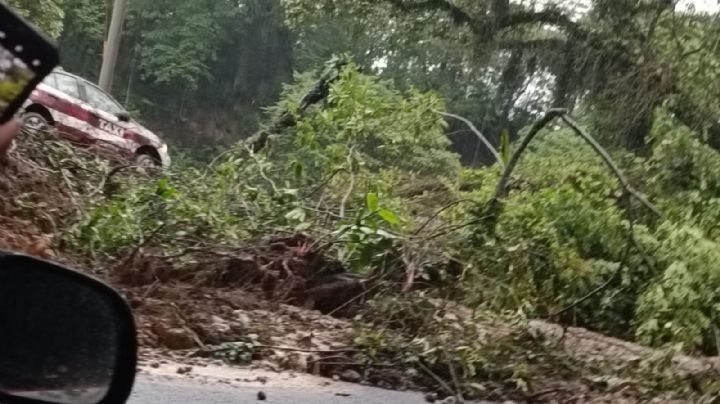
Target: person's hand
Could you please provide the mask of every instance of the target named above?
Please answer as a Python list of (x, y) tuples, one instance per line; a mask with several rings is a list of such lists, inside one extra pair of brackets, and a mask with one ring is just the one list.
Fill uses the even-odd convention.
[(15, 119), (13, 119), (8, 122), (0, 126), (0, 160), (4, 159), (6, 155), (12, 144), (13, 140), (20, 131), (22, 127), (22, 121)]

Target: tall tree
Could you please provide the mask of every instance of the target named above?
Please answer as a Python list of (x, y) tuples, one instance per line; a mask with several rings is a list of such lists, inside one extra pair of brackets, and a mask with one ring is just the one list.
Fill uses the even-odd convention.
[(8, 4), (14, 8), (19, 14), (27, 18), (41, 30), (52, 37), (55, 38), (59, 37), (63, 29), (63, 18), (64, 14), (63, 5), (63, 0), (8, 0)]
[[(428, 41), (447, 41), (464, 48), (466, 61), (461, 67), (471, 66), (482, 78), (486, 71), (501, 72), (498, 86), (487, 88), (496, 94), (493, 101), (496, 106), (493, 112), (483, 114), (504, 125), (517, 113), (512, 106), (527, 100), (531, 93), (543, 101), (543, 108), (586, 106), (599, 132), (607, 134), (605, 139), (635, 149), (643, 149), (655, 108), (675, 95), (678, 82), (673, 65), (658, 48), (658, 35), (664, 29), (677, 28), (677, 16), (684, 18), (687, 14), (676, 13), (674, 2), (663, 0), (596, 0), (589, 2), (586, 9), (549, 3), (539, 7), (533, 2), (513, 2), (506, 0), (465, 1), (437, 0), (331, 0), (320, 5), (308, 0), (285, 0), (286, 7), (301, 25), (310, 15), (350, 13), (369, 23), (381, 16), (387, 21), (385, 33)], [(539, 82), (548, 82), (553, 95), (549, 97), (537, 88)], [(675, 42), (683, 33), (675, 31)], [(432, 65), (432, 71), (438, 71), (438, 65)], [(535, 91), (526, 91), (531, 85)]]
[[(118, 76), (112, 93), (171, 141), (193, 145), (235, 141), (254, 132), (259, 124), (262, 108), (273, 103), (281, 89), (281, 83), (291, 77), (293, 36), (285, 25), (283, 9), (278, 1), (242, 0), (132, 0), (129, 12), (118, 69)], [(60, 39), (66, 68), (93, 80), (97, 78), (107, 17), (107, 4), (96, 0), (67, 0), (66, 31)]]

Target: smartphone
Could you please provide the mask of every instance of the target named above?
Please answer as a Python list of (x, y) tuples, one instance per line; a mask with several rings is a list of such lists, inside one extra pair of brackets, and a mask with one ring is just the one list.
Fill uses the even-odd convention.
[(0, 124), (6, 122), (14, 116), (34, 89), (59, 63), (59, 58), (57, 46), (34, 28), (2, 2), (0, 2)]

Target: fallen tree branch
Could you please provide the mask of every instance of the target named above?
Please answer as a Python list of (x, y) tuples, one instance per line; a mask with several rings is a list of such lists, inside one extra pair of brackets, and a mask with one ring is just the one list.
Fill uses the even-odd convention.
[[(284, 351), (297, 352), (320, 354), (356, 353), (361, 351), (358, 349), (349, 347), (345, 348), (330, 349), (326, 350), (314, 349), (306, 349), (297, 347), (279, 346), (257, 344), (253, 344), (253, 348), (264, 349), (271, 349)], [(208, 347), (204, 347), (198, 350), (194, 350), (187, 355), (191, 357), (203, 353), (225, 350), (225, 346), (210, 346)], [(232, 342), (227, 344), (233, 344)]]
[(167, 226), (163, 223), (158, 226), (148, 237), (144, 237), (140, 244), (133, 249), (129, 255), (116, 266), (116, 268), (121, 268), (128, 264), (133, 262), (140, 250), (150, 243), (154, 238), (158, 236), (161, 231)]
[(450, 374), (454, 385), (456, 389), (456, 396), (457, 400), (461, 403), (464, 403), (465, 401), (464, 397), (462, 393), (462, 388), (458, 377), (457, 376), (454, 365), (450, 360), (448, 364)]
[(307, 196), (307, 198), (309, 198), (313, 196), (322, 189), (330, 183), (335, 177), (335, 176), (341, 172), (345, 172), (349, 174), (352, 174), (347, 169), (343, 168), (339, 168), (335, 170), (324, 180), (324, 181), (313, 189)]
[(202, 340), (196, 331), (195, 331), (187, 324), (192, 324), (192, 323), (176, 303), (170, 303), (170, 306), (175, 310), (177, 317), (183, 322), (179, 326), (192, 337), (196, 344), (202, 348), (204, 348), (207, 346)]
[(190, 254), (202, 254), (211, 255), (223, 258), (231, 259), (244, 260), (252, 260), (247, 255), (243, 256), (241, 251), (235, 254), (218, 251), (216, 251), (210, 248), (191, 247), (183, 249), (180, 253), (169, 255), (152, 255), (148, 257), (163, 259), (175, 259), (180, 258), (186, 256)]
[(415, 246), (410, 247), (406, 243), (403, 247), (402, 260), (405, 267), (405, 280), (401, 289), (403, 293), (409, 292), (412, 288), (414, 284), (416, 275), (420, 269), (413, 258)]
[(75, 197), (74, 187), (67, 174), (65, 168), (60, 168), (59, 171), (64, 182), (68, 189), (68, 195), (72, 202), (74, 207), (78, 210), (82, 212), (81, 206)]
[(444, 212), (458, 205), (465, 203), (472, 202), (477, 202), (471, 199), (461, 199), (448, 204), (437, 211), (421, 226), (414, 232), (414, 235), (418, 235), (437, 218)]
[(520, 159), (529, 145), (543, 129), (555, 119), (559, 117), (599, 155), (618, 179), (624, 191), (636, 199), (649, 210), (659, 217), (663, 216), (661, 212), (641, 193), (632, 187), (617, 165), (612, 159), (607, 151), (601, 146), (568, 115), (566, 109), (551, 109), (539, 120), (533, 125), (530, 131), (513, 154), (501, 177), (496, 188), (495, 194), (490, 201), (486, 210), (491, 221), (489, 225), (493, 230), (497, 222), (497, 217), (502, 207), (502, 200), (506, 198), (509, 192), (508, 185), (510, 178)]
[(151, 294), (155, 292), (159, 286), (161, 282), (159, 278), (156, 277), (154, 282), (147, 288), (143, 294), (140, 299), (141, 302), (145, 302), (149, 297)]
[(266, 147), (272, 134), (282, 131), (283, 129), (295, 126), (297, 122), (295, 116), (304, 114), (311, 106), (317, 104), (326, 99), (329, 95), (331, 85), (340, 78), (343, 68), (348, 65), (349, 61), (344, 58), (332, 59), (326, 64), (326, 68), (319, 80), (316, 83), (303, 97), (299, 106), (296, 111), (285, 110), (269, 128), (261, 130), (258, 133), (244, 141), (252, 152), (257, 153)]
[(417, 365), (427, 374), (431, 377), (448, 393), (453, 396), (457, 397), (457, 393), (450, 387), (448, 383), (441, 378), (428, 367), (424, 365), (421, 361), (416, 361)]
[(325, 350), (311, 349), (307, 349), (295, 347), (280, 346), (264, 345), (259, 344), (255, 345), (252, 345), (256, 348), (265, 349), (271, 349), (288, 351), (295, 352), (311, 353), (322, 354), (345, 353), (354, 353), (361, 351), (358, 349), (349, 347), (345, 348), (341, 348)]
[(620, 274), (622, 270), (626, 265), (627, 261), (629, 258), (632, 247), (636, 246), (636, 242), (634, 230), (634, 224), (631, 217), (629, 224), (627, 245), (620, 263), (616, 270), (613, 273), (604, 283), (570, 305), (555, 313), (551, 314), (548, 318), (556, 318), (565, 313), (573, 309), (609, 287), (612, 283)]
[(568, 392), (570, 391), (564, 388), (556, 387), (555, 388), (551, 388), (529, 395), (525, 396), (525, 401), (532, 402), (533, 402), (543, 396), (555, 393), (564, 392)]
[[(484, 215), (484, 216), (467, 222), (456, 225), (452, 225), (441, 228), (437, 232), (425, 237), (420, 237), (425, 240), (431, 240), (448, 234), (471, 226), (485, 222), (489, 219), (495, 217), (491, 215)], [(412, 238), (420, 238), (416, 236)]]
[(354, 146), (350, 148), (350, 149), (346, 159), (348, 164), (349, 170), (350, 182), (348, 186), (347, 190), (342, 199), (339, 210), (339, 216), (345, 217), (345, 211), (346, 205), (351, 196), (354, 190), (356, 180), (355, 175), (352, 170), (352, 161), (354, 150)]
[(504, 168), (504, 163), (501, 156), (495, 148), (489, 141), (471, 121), (461, 116), (455, 114), (433, 110), (434, 113), (444, 116), (453, 118), (461, 121), (467, 125), (470, 129), (479, 139), (492, 154), (497, 162), (501, 168)]
[(645, 195), (634, 189), (627, 179), (622, 173), (616, 163), (614, 162), (605, 149), (600, 146), (594, 138), (593, 138), (585, 131), (567, 114), (564, 113), (559, 116), (563, 121), (575, 131), (575, 133), (585, 140), (604, 161), (620, 182), (625, 191), (631, 195), (640, 202), (648, 209), (659, 217), (663, 216), (661, 212), (649, 201)]
[(515, 169), (521, 157), (529, 145), (539, 133), (544, 128), (553, 120), (557, 117), (565, 113), (566, 110), (552, 109), (533, 125), (529, 133), (523, 139), (519, 146), (512, 155), (510, 160), (504, 170), (496, 189), (493, 201), (498, 201), (501, 199), (506, 197), (508, 193), (508, 184), (510, 177)]
[(262, 161), (258, 158), (256, 154), (252, 149), (248, 148), (247, 150), (250, 156), (257, 165), (259, 173), (262, 178), (268, 182), (272, 189), (274, 194), (278, 194), (279, 190), (276, 185), (274, 181), (265, 173)]
[(111, 181), (112, 177), (119, 173), (123, 170), (135, 166), (131, 164), (127, 164), (125, 165), (121, 165), (114, 168), (108, 172), (106, 176), (103, 177), (103, 179), (98, 186), (95, 191), (90, 194), (90, 198), (101, 192), (108, 194), (108, 190), (106, 188), (107, 184)]
[(341, 305), (337, 307), (328, 313), (327, 316), (331, 316), (336, 313), (358, 300), (371, 293), (383, 285), (379, 282), (374, 285), (368, 288), (361, 293), (353, 297)]
[(608, 288), (617, 277), (625, 266), (627, 258), (627, 253), (626, 256), (613, 273), (603, 284), (597, 287), (593, 290), (581, 298), (577, 300), (568, 306), (556, 312), (551, 314), (548, 318), (556, 318), (561, 315), (566, 313), (580, 305), (599, 293)]

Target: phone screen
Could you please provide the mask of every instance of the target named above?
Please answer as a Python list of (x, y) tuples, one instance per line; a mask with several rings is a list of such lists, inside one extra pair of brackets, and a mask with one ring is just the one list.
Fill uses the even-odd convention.
[(20, 97), (36, 76), (35, 72), (28, 66), (26, 62), (19, 58), (13, 53), (0, 44), (0, 116), (9, 108), (12, 103)]
[(37, 31), (27, 22), (13, 12), (5, 5), (0, 2), (0, 123), (7, 121), (22, 107), (24, 102), (39, 82), (58, 65), (58, 52), (54, 44)]

